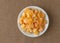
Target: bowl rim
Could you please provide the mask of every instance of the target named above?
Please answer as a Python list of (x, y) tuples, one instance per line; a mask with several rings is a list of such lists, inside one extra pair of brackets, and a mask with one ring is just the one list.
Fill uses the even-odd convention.
[[(47, 30), (49, 26), (49, 19), (48, 15), (45, 10), (40, 7), (36, 6), (28, 6), (26, 7), (20, 11), (20, 12), (17, 19), (17, 23), (19, 31), (26, 36), (31, 37), (38, 37), (44, 34)], [(21, 30), (21, 28), (18, 22), (19, 22), (19, 19), (23, 12), (26, 8), (34, 8), (38, 9), (43, 12), (46, 16), (48, 20), (48, 23), (46, 27), (43, 29), (46, 29), (42, 31), (44, 32), (40, 33), (40, 35), (36, 36), (32, 36), (26, 33), (25, 34), (23, 30)]]

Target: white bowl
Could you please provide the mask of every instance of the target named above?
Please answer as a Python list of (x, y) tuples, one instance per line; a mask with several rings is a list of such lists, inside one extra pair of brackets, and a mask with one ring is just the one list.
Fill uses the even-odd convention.
[(26, 36), (31, 37), (36, 37), (40, 36), (45, 33), (48, 28), (49, 22), (48, 14), (41, 8), (36, 6), (30, 6), (26, 7), (26, 8), (30, 8), (37, 9), (41, 11), (45, 14), (45, 18), (47, 21), (47, 25), (46, 23), (45, 27), (43, 31), (38, 34), (40, 35), (29, 34), (25, 32), (21, 29), (21, 27), (19, 23), (19, 20), (21, 16), (25, 9), (25, 7), (20, 13), (19, 13), (17, 21), (18, 27), (21, 32)]

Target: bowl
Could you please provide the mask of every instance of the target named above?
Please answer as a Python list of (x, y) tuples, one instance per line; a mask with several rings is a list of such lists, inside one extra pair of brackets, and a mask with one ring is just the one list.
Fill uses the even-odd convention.
[[(22, 33), (23, 34), (26, 36), (31, 37), (38, 37), (42, 35), (47, 31), (49, 24), (49, 19), (48, 15), (45, 10), (44, 11), (41, 7), (35, 6), (28, 6), (23, 9), (21, 11), (18, 16), (17, 20), (17, 24), (19, 29)], [(45, 18), (47, 21), (47, 22), (43, 31), (38, 34), (40, 35), (29, 34), (23, 31), (20, 24), (19, 25), (19, 20), (22, 14), (26, 8), (29, 8), (36, 9), (43, 12), (45, 14)]]

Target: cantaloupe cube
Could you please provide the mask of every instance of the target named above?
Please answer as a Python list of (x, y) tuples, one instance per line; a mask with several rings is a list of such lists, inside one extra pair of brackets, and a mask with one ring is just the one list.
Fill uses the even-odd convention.
[(34, 35), (38, 35), (39, 33), (40, 32), (36, 31), (35, 30)]

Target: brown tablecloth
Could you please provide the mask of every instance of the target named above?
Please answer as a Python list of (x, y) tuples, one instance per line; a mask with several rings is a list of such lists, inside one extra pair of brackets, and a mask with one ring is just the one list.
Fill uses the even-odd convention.
[[(0, 43), (60, 43), (60, 0), (0, 0)], [(32, 38), (24, 36), (19, 30), (17, 26), (17, 17), (19, 13), (24, 7), (31, 6), (31, 5), (36, 6), (38, 6), (42, 8), (48, 13), (50, 21), (50, 24), (48, 29), (45, 34), (44, 34), (41, 36), (36, 38)]]

